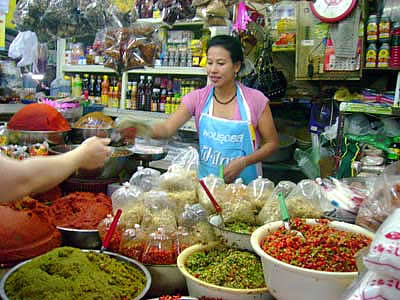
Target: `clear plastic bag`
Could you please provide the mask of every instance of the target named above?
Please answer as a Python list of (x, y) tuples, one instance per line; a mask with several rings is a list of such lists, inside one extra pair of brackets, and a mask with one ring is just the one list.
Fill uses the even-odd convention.
[(363, 201), (359, 209), (356, 220), (356, 224), (375, 232), (381, 224), (393, 211), (395, 209), (400, 207), (400, 175), (395, 175), (399, 164), (393, 164), (380, 176), (376, 180), (372, 191), (367, 200)]
[(176, 250), (174, 246), (174, 241), (168, 233), (161, 227), (155, 232), (150, 234), (146, 244), (145, 250), (144, 250), (141, 261), (145, 264), (167, 265), (176, 263)]
[(8, 53), (9, 57), (14, 59), (21, 58), (21, 59), (17, 64), (18, 67), (33, 65), (33, 72), (38, 73), (37, 65), (38, 61), (38, 40), (35, 32), (29, 31), (25, 31), (23, 32), (19, 32), (17, 36), (10, 45)]
[(186, 204), (183, 211), (177, 219), (179, 226), (183, 226), (189, 228), (193, 226), (201, 221), (207, 221), (208, 212), (198, 203), (192, 205)]
[(125, 230), (122, 234), (119, 250), (119, 253), (123, 255), (139, 261), (143, 258), (142, 257), (146, 241), (145, 233), (142, 230), (139, 224), (135, 224), (134, 228), (130, 228)]
[[(114, 252), (118, 252), (120, 245), (121, 238), (122, 232), (126, 229), (120, 219), (117, 224), (117, 226), (112, 236), (107, 249)], [(107, 215), (107, 217), (102, 220), (98, 225), (97, 230), (98, 228), (99, 235), (101, 240), (104, 241), (105, 237), (107, 233), (110, 228), (113, 221), (113, 216), (111, 215)]]
[(125, 210), (129, 208), (136, 202), (143, 191), (140, 187), (133, 185), (132, 185), (128, 182), (124, 182), (126, 183), (123, 183), (122, 187), (113, 192), (112, 196), (111, 194), (113, 212), (115, 213), (119, 208), (124, 212)]
[(352, 300), (375, 299), (400, 299), (400, 282), (397, 278), (385, 276), (385, 275), (377, 273), (370, 271), (364, 273), (360, 279), (353, 284), (351, 286), (344, 294), (341, 298), (341, 300)]
[(187, 205), (191, 205), (199, 202), (198, 201), (197, 195), (195, 190), (182, 190), (184, 191), (170, 192), (168, 193), (168, 197), (169, 201), (175, 208), (175, 216), (178, 217), (183, 211), (185, 206)]
[(368, 270), (395, 277), (395, 278), (400, 279), (400, 262), (399, 258), (400, 254), (400, 208), (396, 208), (393, 212), (383, 223), (379, 228), (370, 246), (368, 254), (364, 258), (364, 263)]
[(142, 225), (143, 230), (148, 232), (155, 231), (157, 228), (162, 227), (169, 232), (174, 232), (177, 228), (175, 213), (176, 208), (174, 204), (169, 201), (167, 192), (161, 191), (150, 191), (141, 195), (141, 199), (143, 199), (145, 208), (145, 215), (143, 216)]
[(159, 181), (161, 173), (158, 171), (154, 169), (148, 168), (144, 168), (140, 166), (137, 168), (137, 172), (134, 173), (130, 179), (129, 183), (132, 185), (135, 185), (139, 187), (145, 192), (147, 192), (153, 189), (157, 186), (159, 185)]
[(112, 118), (108, 116), (101, 112), (93, 112), (88, 114), (87, 114), (82, 117), (77, 121), (74, 123), (73, 127), (76, 128), (82, 128), (89, 129), (87, 128), (105, 129), (109, 129), (114, 127), (114, 122)]
[(371, 130), (370, 124), (367, 118), (364, 114), (359, 113), (355, 113), (346, 118), (345, 121), (344, 131), (346, 134), (361, 135), (365, 135), (370, 134), (372, 129)]
[[(214, 175), (215, 174), (211, 174), (206, 177), (202, 178), (205, 184), (211, 193), (212, 194), (214, 195), (215, 190), (218, 188), (225, 189), (225, 184), (223, 179)], [(212, 212), (216, 210), (215, 209), (209, 198), (204, 190), (200, 184), (197, 184), (197, 192), (200, 204), (201, 204), (203, 208), (207, 210), (208, 212)]]
[(279, 202), (278, 197), (278, 192), (282, 192), (285, 198), (289, 195), (292, 190), (296, 187), (295, 183), (288, 181), (280, 181), (273, 191), (271, 195), (267, 200), (265, 204), (259, 213), (256, 218), (257, 224), (262, 225), (271, 222), (276, 221), (281, 219)]
[(260, 175), (258, 178), (254, 180), (249, 183), (247, 188), (249, 195), (250, 198), (257, 210), (261, 210), (267, 200), (272, 193), (274, 189), (275, 186), (273, 182), (266, 178), (262, 178)]

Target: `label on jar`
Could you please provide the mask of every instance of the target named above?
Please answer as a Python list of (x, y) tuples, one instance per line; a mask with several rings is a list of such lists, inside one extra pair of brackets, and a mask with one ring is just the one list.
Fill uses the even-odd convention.
[(376, 22), (369, 22), (367, 26), (367, 39), (368, 41), (372, 41), (377, 40), (378, 36), (378, 26)]
[(390, 22), (386, 21), (381, 21), (379, 24), (379, 39), (389, 39), (390, 35)]

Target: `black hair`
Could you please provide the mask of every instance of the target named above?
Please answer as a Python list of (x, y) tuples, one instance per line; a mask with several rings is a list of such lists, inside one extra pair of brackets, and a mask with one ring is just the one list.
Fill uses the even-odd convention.
[(210, 48), (216, 46), (222, 47), (230, 53), (230, 56), (233, 63), (239, 62), (243, 63), (244, 59), (243, 51), (242, 48), (240, 40), (238, 38), (228, 35), (217, 35), (212, 38), (208, 41), (207, 48), (207, 53), (209, 49)]

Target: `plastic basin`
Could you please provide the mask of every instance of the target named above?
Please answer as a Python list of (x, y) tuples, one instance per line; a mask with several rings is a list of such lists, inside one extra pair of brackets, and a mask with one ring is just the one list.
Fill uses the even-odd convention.
[[(338, 300), (347, 288), (358, 275), (358, 272), (329, 272), (319, 271), (297, 267), (280, 261), (265, 253), (261, 247), (261, 243), (268, 234), (275, 231), (283, 224), (281, 220), (264, 225), (252, 233), (251, 238), (251, 244), (254, 250), (261, 258), (263, 265), (265, 282), (268, 287), (271, 294), (279, 300), (308, 300), (313, 299)], [(364, 234), (372, 239), (374, 238), (374, 234), (367, 230), (355, 225), (342, 222), (332, 221), (329, 225), (339, 230)], [(315, 224), (315, 220), (311, 219), (307, 219), (308, 224)]]

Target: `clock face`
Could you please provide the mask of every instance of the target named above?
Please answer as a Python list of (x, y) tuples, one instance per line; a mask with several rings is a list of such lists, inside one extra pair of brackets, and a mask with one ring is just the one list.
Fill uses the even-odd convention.
[(322, 21), (325, 22), (337, 22), (347, 17), (351, 12), (355, 6), (358, 0), (315, 0), (312, 2), (310, 2), (310, 7), (314, 15)]

